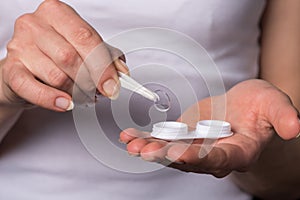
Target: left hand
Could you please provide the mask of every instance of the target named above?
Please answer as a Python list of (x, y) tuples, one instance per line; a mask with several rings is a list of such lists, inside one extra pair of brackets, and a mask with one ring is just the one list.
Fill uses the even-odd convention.
[[(120, 133), (120, 140), (127, 144), (127, 149), (129, 154), (141, 156), (144, 160), (161, 163), (180, 170), (188, 172), (203, 173), (211, 174), (217, 177), (224, 177), (234, 170), (241, 171), (245, 171), (256, 161), (260, 154), (271, 139), (275, 132), (284, 139), (291, 139), (296, 137), (300, 131), (300, 125), (297, 111), (293, 106), (289, 98), (282, 92), (267, 82), (260, 80), (249, 80), (238, 84), (226, 93), (226, 121), (230, 122), (234, 136), (213, 141), (208, 145), (200, 139), (189, 141), (166, 141), (148, 137), (149, 133), (142, 132), (134, 129), (127, 129)], [(195, 127), (197, 121), (205, 119), (210, 119), (211, 113), (211, 102), (212, 98), (217, 101), (225, 96), (207, 98), (190, 107), (188, 110), (184, 112), (179, 121), (186, 123), (191, 127)], [(218, 120), (218, 115), (213, 118)], [(201, 116), (198, 118), (200, 109)]]

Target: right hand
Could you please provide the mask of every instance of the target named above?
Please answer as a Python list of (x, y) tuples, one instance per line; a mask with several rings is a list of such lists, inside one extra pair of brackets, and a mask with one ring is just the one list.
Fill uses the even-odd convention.
[[(60, 111), (65, 111), (70, 109), (73, 105), (71, 97), (74, 86), (79, 87), (81, 91), (87, 91), (94, 87), (104, 95), (114, 99), (118, 94), (120, 85), (118, 79), (117, 70), (127, 73), (128, 69), (122, 64), (114, 66), (112, 56), (113, 52), (110, 49), (103, 41), (100, 35), (69, 6), (57, 0), (45, 0), (34, 13), (23, 15), (16, 20), (13, 38), (12, 38), (7, 47), (7, 56), (1, 65), (0, 72), (0, 105), (13, 105), (18, 104), (25, 105), (24, 102), (28, 102), (51, 110)], [(84, 61), (85, 68), (81, 71), (85, 74), (83, 84), (74, 83), (77, 73)], [(95, 48), (97, 46), (97, 50), (93, 52), (97, 59), (85, 60), (88, 56)]]

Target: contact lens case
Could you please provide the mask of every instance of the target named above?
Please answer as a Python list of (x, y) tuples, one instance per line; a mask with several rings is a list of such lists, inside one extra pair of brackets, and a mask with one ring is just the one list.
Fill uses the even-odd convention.
[(231, 130), (231, 124), (225, 121), (215, 120), (202, 120), (197, 123), (196, 128), (195, 130), (191, 131), (188, 130), (188, 125), (184, 123), (172, 121), (160, 122), (153, 125), (153, 128), (151, 134), (152, 137), (165, 140), (174, 140), (195, 139), (205, 139), (207, 138), (212, 139), (216, 139), (228, 137), (233, 135), (233, 132)]

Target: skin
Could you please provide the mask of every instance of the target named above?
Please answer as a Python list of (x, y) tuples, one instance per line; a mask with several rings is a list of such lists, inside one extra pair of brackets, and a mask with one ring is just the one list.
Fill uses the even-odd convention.
[[(300, 95), (299, 91), (300, 83), (300, 20), (300, 1), (288, 0), (284, 1), (276, 0), (270, 0), (264, 18), (262, 32), (263, 30), (261, 65), (261, 78), (273, 84), (289, 95), (296, 108), (300, 111)], [(247, 173), (234, 173), (233, 176), (235, 182), (243, 189), (264, 199), (290, 199), (292, 200), (300, 198), (300, 193), (299, 189), (300, 185), (300, 140), (284, 141), (278, 137), (274, 137), (262, 154), (259, 159), (251, 168)]]
[[(130, 154), (139, 155), (145, 160), (158, 162), (183, 171), (199, 173), (208, 173), (218, 177), (223, 177), (234, 171), (240, 171), (245, 173), (233, 173), (233, 178), (238, 185), (248, 192), (267, 199), (294, 199), (300, 196), (298, 191), (300, 176), (298, 171), (299, 165), (298, 160), (299, 140), (285, 142), (277, 137), (277, 133), (283, 140), (295, 138), (299, 131), (299, 124), (295, 107), (291, 103), (290, 98), (296, 107), (300, 108), (300, 95), (297, 91), (300, 85), (299, 74), (299, 26), (299, 1), (293, 0), (273, 0), (268, 2), (268, 7), (263, 25), (261, 68), (261, 78), (269, 81), (251, 80), (238, 84), (226, 93), (227, 121), (231, 122), (234, 136), (216, 141), (211, 141), (212, 150), (206, 146), (204, 153), (199, 154), (203, 140), (171, 142), (148, 138), (149, 134), (130, 129), (123, 131), (119, 138), (126, 144)], [(117, 70), (127, 72), (126, 66), (116, 63), (112, 63), (116, 50), (103, 43), (101, 36), (72, 9), (67, 5), (56, 0), (45, 0), (35, 12), (21, 16), (16, 22), (13, 37), (7, 47), (7, 56), (0, 63), (0, 133), (5, 132), (12, 126), (17, 117), (23, 109), (31, 105), (35, 105), (59, 112), (65, 112), (70, 105), (73, 88), (77, 87), (84, 92), (94, 86), (104, 95), (113, 98), (118, 94), (118, 83)], [(211, 98), (199, 102), (184, 113), (180, 120), (194, 127), (197, 120), (210, 118)], [(102, 46), (96, 53), (99, 62), (96, 67), (92, 62), (85, 62), (84, 79), (89, 85), (73, 84), (80, 66), (94, 48), (98, 45)], [(57, 106), (57, 98), (62, 98), (68, 101), (65, 107)], [(104, 84), (110, 79), (116, 84), (109, 84), (110, 91), (104, 90)], [(216, 102), (223, 97), (212, 97)], [(275, 87), (287, 93), (290, 99), (282, 92)], [(198, 117), (198, 110), (201, 110), (201, 118)], [(223, 118), (215, 114), (214, 119)]]
[[(155, 162), (167, 163), (169, 167), (175, 168), (187, 172), (204, 173), (208, 173), (218, 177), (224, 177), (234, 170), (241, 171), (246, 171), (258, 158), (262, 151), (271, 140), (276, 131), (282, 138), (288, 139), (295, 138), (300, 131), (300, 125), (297, 111), (292, 105), (288, 97), (279, 90), (267, 82), (260, 80), (250, 80), (238, 84), (226, 93), (226, 115), (225, 120), (231, 123), (232, 129), (234, 135), (230, 137), (210, 142), (210, 146), (202, 146), (204, 140), (198, 139), (191, 141), (165, 141), (149, 137), (149, 133), (145, 133), (132, 129), (127, 129), (120, 134), (120, 140), (127, 144), (127, 149), (130, 154), (134, 155), (138, 155), (145, 160)], [(211, 103), (213, 101), (218, 104), (224, 97), (220, 96), (219, 97), (209, 98), (205, 99), (190, 107), (181, 117), (178, 121), (186, 122), (189, 127), (194, 127), (197, 121), (205, 119), (210, 119), (212, 106)], [(222, 113), (217, 113), (213, 119), (222, 119)], [(199, 112), (201, 117), (197, 117)], [(202, 147), (203, 152), (199, 151)], [(172, 161), (171, 165), (168, 161)]]
[[(34, 13), (27, 14), (23, 15), (16, 20), (14, 33), (13, 37), (7, 46), (7, 56), (1, 63), (1, 77), (0, 104), (3, 109), (14, 104), (20, 104), (23, 106), (24, 101), (55, 111), (66, 111), (70, 104), (73, 87), (78, 87), (83, 91), (88, 91), (95, 87), (104, 95), (115, 99), (118, 92), (118, 80), (117, 69), (127, 73), (127, 68), (117, 68), (119, 65), (112, 64), (112, 55), (114, 51), (104, 43), (100, 35), (69, 6), (57, 0), (45, 0)], [(83, 72), (84, 84), (77, 82), (74, 84), (79, 69)], [(62, 107), (57, 106), (57, 99), (59, 98), (66, 100), (70, 103)], [(96, 52), (92, 53), (97, 58), (96, 62), (88, 56), (97, 46)], [(80, 67), (85, 59), (85, 67), (80, 69)]]
[[(231, 177), (239, 187), (249, 193), (264, 199), (288, 199), (292, 200), (300, 198), (300, 174), (299, 170), (300, 164), (300, 139), (294, 139), (299, 133), (299, 122), (297, 109), (300, 110), (300, 67), (300, 11), (300, 1), (288, 0), (273, 0), (268, 2), (262, 25), (261, 52), (261, 69), (260, 78), (265, 80), (250, 80), (238, 84), (226, 93), (226, 121), (230, 122), (235, 135), (231, 137), (212, 142), (210, 148), (204, 147), (201, 140), (172, 142), (149, 138), (149, 135), (132, 129), (125, 130), (120, 135), (120, 140), (127, 144), (127, 149), (130, 154), (137, 155), (148, 161), (158, 162), (183, 171), (190, 172), (211, 174), (217, 177), (224, 177), (231, 172)], [(198, 120), (211, 118), (211, 100), (222, 97), (213, 97), (201, 101), (194, 105), (184, 113), (182, 117), (183, 121), (193, 127)], [(201, 156), (200, 147), (209, 150)], [(218, 120), (218, 115), (213, 117)]]
[[(296, 149), (299, 148), (299, 140), (294, 139), (300, 132), (300, 126), (298, 117), (298, 113), (288, 97), (282, 92), (272, 85), (262, 80), (251, 80), (238, 84), (226, 93), (226, 110), (227, 114), (225, 120), (231, 123), (234, 135), (228, 138), (220, 139), (216, 141), (211, 141), (210, 146), (202, 146), (204, 140), (182, 141), (165, 141), (149, 137), (149, 133), (141, 132), (134, 129), (127, 129), (120, 133), (120, 140), (127, 145), (127, 149), (128, 153), (135, 156), (139, 156), (146, 161), (157, 162), (182, 171), (189, 172), (211, 174), (220, 178), (225, 176), (233, 172), (232, 177), (237, 185), (248, 192), (264, 199), (295, 199), (299, 198), (299, 166), (297, 162), (300, 157)], [(194, 127), (197, 121), (205, 119), (211, 119), (211, 104), (212, 100), (218, 102), (219, 97), (216, 97), (203, 100), (194, 105), (185, 112), (179, 120), (189, 125), (189, 127)], [(223, 119), (216, 115), (214, 119)], [(281, 139), (292, 139), (288, 142)]]
[[(127, 66), (120, 62), (119, 57), (124, 60), (122, 52), (104, 43), (100, 35), (69, 6), (57, 0), (45, 0), (40, 5), (35, 12), (22, 15), (16, 20), (14, 30), (13, 36), (7, 46), (7, 54), (6, 58), (0, 61), (0, 140), (14, 123), (25, 108), (33, 106), (39, 106), (51, 110), (62, 112), (72, 109), (73, 105), (72, 98), (73, 90), (77, 92), (84, 99), (94, 97), (94, 93), (90, 94), (95, 90), (112, 99), (118, 96), (120, 85), (118, 79), (117, 71), (128, 72)], [(79, 70), (81, 75), (79, 79), (75, 79)], [(78, 98), (80, 104), (82, 100)]]

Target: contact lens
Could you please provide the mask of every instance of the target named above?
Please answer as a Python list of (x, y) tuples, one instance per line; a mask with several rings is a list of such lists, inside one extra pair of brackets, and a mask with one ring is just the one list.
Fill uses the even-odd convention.
[(157, 90), (153, 92), (157, 95), (157, 98), (155, 102), (154, 101), (154, 106), (158, 111), (163, 112), (167, 112), (170, 108), (170, 98), (167, 93), (161, 90)]

